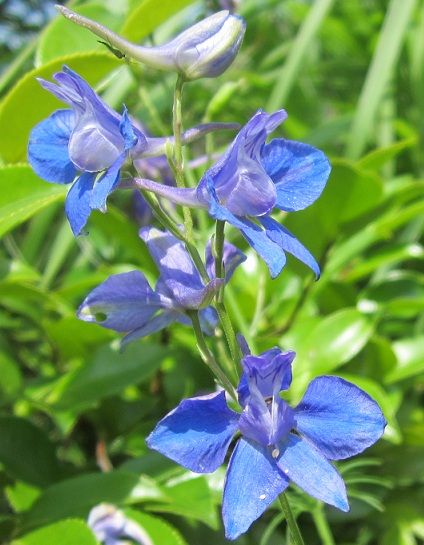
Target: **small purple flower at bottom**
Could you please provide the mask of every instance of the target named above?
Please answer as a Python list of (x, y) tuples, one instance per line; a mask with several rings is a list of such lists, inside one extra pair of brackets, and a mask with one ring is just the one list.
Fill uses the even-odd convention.
[(175, 321), (189, 326), (191, 322), (186, 310), (199, 310), (199, 317), (203, 332), (211, 335), (217, 323), (216, 311), (209, 306), (214, 296), (225, 282), (228, 282), (237, 266), (246, 259), (243, 253), (231, 244), (225, 243), (223, 258), (225, 278), (216, 278), (214, 263), (209, 244), (206, 250), (206, 268), (210, 280), (206, 284), (202, 279), (190, 256), (180, 241), (168, 232), (164, 232), (152, 227), (147, 227), (140, 230), (140, 235), (147, 245), (149, 251), (161, 274), (153, 291), (144, 275), (138, 271), (112, 275), (89, 294), (78, 309), (78, 317), (84, 321), (93, 322), (110, 329), (127, 334), (123, 341), (125, 343), (159, 331)]
[(112, 505), (104, 503), (96, 506), (90, 511), (87, 522), (99, 542), (105, 545), (127, 545), (129, 539), (133, 542), (142, 545), (153, 545), (152, 541), (145, 531), (134, 521), (127, 518), (124, 513)]
[(224, 487), (222, 511), (226, 537), (233, 540), (245, 531), (288, 486), (292, 482), (311, 496), (345, 511), (349, 510), (344, 481), (330, 461), (344, 459), (359, 453), (377, 441), (383, 433), (386, 422), (378, 404), (359, 388), (341, 378), (330, 376), (318, 377), (310, 383), (300, 404), (292, 409), (280, 396), (280, 392), (287, 389), (291, 382), (291, 363), (295, 355), (294, 351), (282, 352), (276, 347), (258, 356), (246, 355), (242, 361), (244, 371), (238, 388), (239, 402), (243, 411), (239, 414), (228, 408), (224, 391), (184, 400), (170, 413), (161, 420), (147, 439), (148, 446), (190, 470), (199, 473), (213, 472), (223, 463), (228, 449), (236, 433), (240, 433), (229, 463)]

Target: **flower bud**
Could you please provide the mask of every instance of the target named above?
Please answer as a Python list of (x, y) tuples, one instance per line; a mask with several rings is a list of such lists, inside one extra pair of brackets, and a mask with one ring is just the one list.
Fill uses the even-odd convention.
[(165, 70), (178, 72), (187, 80), (197, 79), (203, 77), (215, 77), (220, 75), (230, 66), (238, 52), (242, 42), (246, 27), (244, 19), (225, 10), (218, 12), (195, 24), (181, 33), (171, 41), (156, 47), (146, 47), (133, 44), (102, 25), (78, 14), (63, 6), (57, 6), (58, 10), (68, 19), (81, 26), (87, 28), (95, 34), (105, 40), (113, 50), (119, 52), (119, 55), (126, 56), (152, 67)]

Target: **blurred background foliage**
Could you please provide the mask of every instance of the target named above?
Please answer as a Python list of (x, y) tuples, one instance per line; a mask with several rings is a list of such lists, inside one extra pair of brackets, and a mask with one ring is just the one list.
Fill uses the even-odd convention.
[[(318, 283), (302, 265), (290, 260), (282, 275), (272, 282), (264, 266), (251, 254), (226, 291), (233, 320), (256, 352), (276, 345), (297, 350), (290, 400), (296, 403), (311, 378), (323, 374), (340, 374), (363, 388), (379, 402), (389, 423), (383, 441), (356, 459), (338, 465), (347, 482), (352, 508), (348, 515), (325, 508), (293, 488), (290, 493), (307, 544), (333, 545), (326, 529), (327, 516), (337, 545), (414, 545), (424, 541), (424, 422), (423, 395), (424, 355), (423, 196), (424, 156), (424, 1), (414, 0), (314, 0), (241, 0), (238, 9), (248, 23), (244, 45), (234, 65), (219, 79), (198, 81), (186, 86), (183, 123), (187, 126), (206, 120), (245, 122), (257, 108), (286, 108), (290, 116), (279, 134), (321, 147), (330, 157), (334, 168), (323, 196), (307, 210), (279, 218), (312, 250), (324, 270)], [(152, 279), (157, 274), (138, 235), (133, 193), (124, 190), (111, 197), (108, 214), (92, 213), (88, 236), (74, 239), (63, 213), (64, 188), (40, 181), (25, 163), (28, 134), (33, 126), (60, 105), (36, 83), (35, 76), (49, 77), (65, 63), (83, 75), (117, 110), (125, 103), (153, 134), (169, 134), (173, 77), (113, 57), (92, 35), (55, 16), (52, 4), (46, 1), (3, 0), (0, 4), (0, 128), (0, 506), (0, 540), (18, 545), (95, 545), (95, 538), (84, 522), (91, 507), (105, 500), (119, 506), (146, 529), (155, 545), (225, 543), (218, 512), (224, 471), (208, 476), (192, 475), (145, 448), (144, 438), (162, 416), (184, 397), (213, 389), (213, 382), (199, 360), (191, 330), (179, 326), (118, 351), (116, 334), (76, 319), (75, 310), (88, 291), (110, 274), (139, 267)], [(159, 43), (220, 5), (218, 1), (164, 0), (94, 0), (69, 3), (77, 10), (108, 25), (136, 42)], [(287, 541), (279, 510), (270, 509), (237, 544), (279, 545)], [(209, 219), (198, 215), (199, 245), (211, 235)], [(227, 133), (207, 143), (218, 151), (232, 139)], [(203, 142), (186, 151), (187, 160), (205, 152)], [(243, 240), (229, 228), (229, 238), (246, 250)], [(194, 185), (203, 170), (188, 172)]]

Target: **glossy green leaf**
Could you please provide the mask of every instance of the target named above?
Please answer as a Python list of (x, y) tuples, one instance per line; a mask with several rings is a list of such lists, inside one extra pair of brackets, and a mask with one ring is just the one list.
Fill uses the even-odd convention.
[(148, 508), (151, 510), (179, 515), (191, 519), (199, 520), (206, 524), (213, 529), (217, 529), (218, 525), (217, 513), (214, 504), (212, 492), (206, 480), (203, 476), (193, 477), (186, 475), (181, 478), (177, 478), (167, 483), (165, 490), (169, 500), (165, 503), (156, 503)]
[(4, 403), (16, 397), (22, 386), (22, 374), (20, 368), (19, 363), (13, 360), (6, 352), (0, 351), (0, 403)]
[[(80, 52), (99, 50), (105, 50), (105, 46), (99, 43), (98, 39), (90, 32), (86, 29), (75, 24), (59, 15), (46, 27), (39, 40), (36, 55), (36, 65), (40, 66), (49, 62), (59, 57)], [(77, 12), (98, 22), (106, 26), (112, 30), (117, 31), (122, 23), (123, 19), (122, 13), (111, 10), (111, 7), (99, 2), (89, 2), (76, 8)]]
[(163, 519), (132, 509), (125, 509), (124, 511), (126, 516), (130, 519), (138, 523), (145, 531), (151, 540), (152, 545), (186, 545), (186, 542), (178, 530)]
[(389, 372), (385, 378), (386, 383), (392, 383), (419, 375), (424, 374), (424, 336), (420, 336), (415, 338), (405, 339), (400, 340), (393, 343), (393, 347), (398, 360), (396, 368)]
[(61, 471), (56, 455), (55, 448), (43, 431), (25, 419), (11, 416), (2, 416), (0, 420), (0, 462), (12, 476), (27, 483), (42, 487), (52, 483), (60, 477)]
[(190, 4), (194, 3), (194, 0), (161, 0), (159, 4), (156, 0), (142, 0), (130, 14), (122, 28), (120, 33), (130, 40), (135, 41), (139, 41), (151, 34), (157, 27), (171, 16)]
[(373, 323), (356, 309), (351, 308), (338, 311), (322, 319), (301, 342), (298, 348), (298, 357), (306, 362), (311, 372), (318, 374), (323, 374), (333, 370), (349, 360), (358, 353), (367, 342), (373, 331)]
[(54, 73), (60, 70), (63, 65), (67, 65), (80, 74), (92, 85), (96, 84), (112, 70), (120, 65), (118, 59), (107, 53), (88, 53), (72, 54), (58, 58), (51, 62), (27, 73), (9, 92), (3, 100), (0, 106), (0, 125), (3, 129), (0, 133), (0, 156), (6, 162), (16, 163), (25, 160), (28, 141), (31, 129), (39, 122), (56, 109), (66, 107), (51, 94), (43, 89), (35, 79), (39, 77), (50, 79)]
[[(300, 320), (297, 327), (281, 339), (280, 344), (296, 351), (296, 357), (293, 364), (293, 373), (295, 378), (289, 391), (289, 395), (293, 403), (298, 403), (308, 384), (314, 377), (325, 374), (330, 374), (354, 357), (366, 344), (372, 335), (374, 328), (372, 321), (357, 310), (352, 308), (347, 308), (338, 311), (318, 321), (315, 325), (303, 327)], [(301, 334), (297, 335), (296, 330), (298, 326)]]
[(83, 520), (67, 520), (55, 523), (24, 535), (13, 541), (11, 545), (98, 545), (94, 535)]
[(29, 166), (23, 165), (15, 165), (0, 168), (0, 237), (4, 234), (27, 220), (35, 214), (51, 204), (59, 200), (63, 200), (66, 194), (67, 188), (61, 185), (48, 183), (40, 179), (32, 170)]
[(364, 170), (378, 170), (388, 162), (407, 149), (415, 145), (417, 142), (416, 138), (410, 138), (402, 140), (381, 148), (378, 148), (369, 153), (360, 160), (358, 162), (358, 167)]
[(14, 511), (18, 513), (28, 510), (36, 500), (40, 494), (40, 489), (17, 480), (14, 484), (5, 488), (5, 494), (9, 503)]
[(63, 518), (74, 517), (86, 518), (91, 508), (100, 503), (104, 502), (119, 505), (151, 500), (166, 500), (166, 496), (153, 480), (143, 476), (141, 477), (132, 473), (120, 471), (115, 471), (107, 473), (92, 473), (68, 479), (50, 487), (38, 498), (30, 510), (22, 516), (24, 527), (28, 529), (53, 522)]
[[(74, 410), (89, 406), (105, 397), (122, 392), (126, 387), (138, 384), (152, 375), (160, 366), (165, 355), (170, 352), (158, 345), (143, 343), (132, 343), (122, 351), (107, 346), (100, 349), (94, 354), (93, 358), (68, 376), (60, 384), (57, 390), (52, 393), (51, 398), (58, 410)], [(87, 327), (93, 327), (89, 323)]]

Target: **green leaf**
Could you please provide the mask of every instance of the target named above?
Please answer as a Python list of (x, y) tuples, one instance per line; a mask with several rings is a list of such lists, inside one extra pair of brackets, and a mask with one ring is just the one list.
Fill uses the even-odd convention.
[(312, 372), (319, 374), (328, 372), (338, 367), (352, 358), (365, 346), (373, 331), (373, 323), (356, 309), (351, 308), (338, 311), (322, 319), (318, 324), (302, 342), (298, 349), (298, 357), (308, 361)]
[[(59, 57), (80, 52), (99, 50), (104, 51), (104, 46), (98, 42), (97, 38), (88, 30), (75, 24), (59, 15), (44, 30), (40, 38), (36, 54), (36, 65), (40, 66), (49, 62)], [(123, 19), (122, 14), (110, 10), (113, 5), (107, 6), (99, 2), (90, 2), (76, 8), (77, 12), (98, 22), (106, 26), (112, 30), (117, 31), (122, 23)]]
[(334, 4), (334, 0), (316, 0), (311, 6), (307, 16), (302, 25), (293, 42), (285, 63), (279, 73), (279, 75), (275, 83), (266, 107), (267, 111), (273, 111), (285, 104), (296, 80), (296, 77), (303, 67), (305, 56), (313, 47), (314, 40), (326, 17)]
[(28, 421), (21, 418), (10, 416), (0, 417), (0, 461), (10, 475), (27, 483), (42, 487), (52, 483), (60, 477), (61, 471), (56, 455), (54, 446), (41, 430)]
[(22, 385), (22, 374), (18, 362), (16, 362), (4, 352), (0, 352), (0, 402), (3, 404), (16, 396), (20, 390)]
[(160, 518), (137, 511), (133, 509), (125, 509), (124, 512), (128, 518), (138, 523), (146, 532), (152, 541), (152, 545), (186, 545), (186, 542), (176, 528), (167, 522)]
[(332, 170), (330, 178), (322, 195), (317, 203), (319, 213), (326, 214), (326, 221), (331, 223), (335, 226), (350, 221), (373, 208), (379, 203), (383, 194), (383, 186), (380, 178), (373, 173), (368, 172), (360, 168), (352, 162), (335, 158), (332, 162)]
[[(336, 312), (324, 318), (304, 336), (298, 338), (298, 343), (289, 345), (298, 353), (294, 363), (295, 380), (289, 392), (295, 401), (300, 397), (309, 381), (316, 376), (331, 372), (353, 358), (367, 343), (373, 332), (374, 327), (372, 322), (357, 310), (352, 308), (348, 308)], [(284, 337), (282, 342), (286, 345)]]
[(365, 147), (380, 104), (388, 82), (396, 65), (416, 1), (408, 0), (401, 2), (397, 0), (391, 0), (388, 5), (382, 29), (379, 35), (377, 46), (361, 92), (351, 130), (348, 134), (347, 156), (354, 158), (359, 157)]
[(120, 31), (120, 34), (133, 41), (140, 41), (151, 33), (162, 23), (173, 15), (194, 2), (194, 0), (162, 0), (158, 3), (157, 0), (142, 0), (142, 2), (133, 10)]
[(424, 336), (418, 336), (420, 337), (399, 340), (392, 345), (398, 360), (396, 368), (387, 374), (384, 381), (389, 384), (419, 375), (424, 372)]
[(413, 146), (417, 143), (417, 139), (414, 137), (401, 140), (390, 145), (378, 148), (369, 153), (365, 156), (357, 163), (359, 168), (365, 170), (377, 170), (393, 159), (399, 154), (405, 150)]
[(16, 481), (13, 486), (9, 486), (5, 488), (5, 493), (9, 503), (15, 512), (19, 513), (28, 510), (36, 500), (40, 494), (40, 490), (37, 488), (27, 484), (20, 481)]
[(0, 168), (0, 237), (4, 234), (27, 220), (42, 209), (59, 200), (63, 200), (66, 193), (67, 188), (61, 185), (48, 183), (40, 179), (32, 170), (28, 165), (14, 165)]
[(158, 345), (143, 343), (132, 343), (122, 351), (106, 346), (98, 350), (91, 361), (82, 366), (65, 378), (56, 391), (52, 392), (51, 399), (55, 401), (55, 405), (58, 410), (80, 409), (89, 406), (101, 399), (121, 392), (128, 386), (138, 384), (152, 375), (160, 366), (165, 355), (169, 355), (169, 351)]
[(91, 508), (100, 503), (105, 502), (119, 505), (150, 500), (159, 500), (166, 501), (167, 497), (151, 478), (121, 471), (114, 471), (107, 473), (92, 473), (65, 480), (47, 489), (36, 501), (30, 511), (23, 514), (23, 527), (27, 529), (46, 524), (68, 517), (81, 517), (86, 518)]
[(10, 545), (98, 545), (95, 536), (83, 520), (65, 520), (45, 527), (25, 535), (13, 541)]
[(28, 72), (10, 91), (3, 100), (0, 106), (0, 125), (3, 129), (0, 133), (0, 155), (5, 162), (15, 163), (26, 159), (26, 152), (30, 131), (35, 125), (56, 109), (64, 107), (63, 103), (41, 87), (36, 78), (51, 79), (52, 75), (61, 69), (64, 64), (76, 71), (92, 85), (96, 84), (112, 70), (120, 65), (118, 59), (107, 53), (78, 53), (61, 57), (41, 67)]
[(213, 529), (218, 529), (218, 520), (212, 492), (206, 480), (203, 476), (193, 476), (187, 473), (181, 477), (178, 477), (167, 483), (165, 490), (169, 500), (165, 503), (156, 503), (153, 505), (149, 505), (149, 509), (158, 512), (164, 512), (179, 515), (191, 519), (199, 520), (206, 524)]

